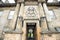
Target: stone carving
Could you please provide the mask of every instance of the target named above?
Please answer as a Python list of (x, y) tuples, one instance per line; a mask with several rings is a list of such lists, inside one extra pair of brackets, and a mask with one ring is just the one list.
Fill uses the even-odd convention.
[(27, 12), (27, 16), (30, 17), (35, 17), (36, 16), (35, 12), (35, 8), (33, 7), (28, 7)]

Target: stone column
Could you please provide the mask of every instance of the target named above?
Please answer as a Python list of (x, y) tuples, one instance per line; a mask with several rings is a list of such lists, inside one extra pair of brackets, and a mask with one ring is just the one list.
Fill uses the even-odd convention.
[(48, 9), (46, 3), (43, 3), (43, 6), (45, 13), (48, 13)]
[(20, 33), (20, 40), (22, 40), (22, 18), (20, 16), (17, 21), (16, 31), (15, 29), (15, 31), (19, 33)]
[[(40, 17), (41, 23), (41, 29), (45, 31), (46, 29), (47, 31), (47, 25), (45, 16), (44, 11), (46, 12), (48, 11), (48, 9), (45, 3), (43, 4), (43, 8), (40, 2), (39, 4), (40, 10), (41, 19)], [(44, 10), (43, 9), (44, 7)], [(43, 24), (44, 24), (44, 25), (43, 26)]]
[(41, 28), (42, 32), (48, 31), (47, 25), (46, 18), (41, 18)]
[(39, 9), (40, 17), (45, 17), (43, 8), (41, 3), (39, 3)]
[(43, 7), (45, 12), (45, 14), (48, 22), (49, 18), (48, 17), (49, 11), (47, 6), (46, 3), (43, 3)]
[(22, 18), (23, 12), (23, 3), (21, 3), (21, 6), (19, 12), (17, 23), (17, 25), (16, 30), (17, 28), (20, 32), (22, 30), (22, 26), (23, 16)]
[(21, 3), (20, 12), (19, 11), (19, 16), (23, 16), (24, 14), (24, 3)]
[[(50, 22), (49, 15), (49, 11), (47, 6), (45, 2), (43, 5), (43, 6), (45, 13), (47, 20), (46, 18), (47, 22)], [(48, 25), (49, 31), (51, 26), (49, 28), (49, 24)]]
[(37, 36), (36, 34), (36, 40), (41, 40), (41, 30), (40, 26), (39, 21), (37, 21), (36, 26), (36, 32)]
[[(40, 17), (44, 17), (44, 13), (43, 8), (41, 3), (38, 4), (39, 9), (39, 13)], [(39, 33), (41, 33), (41, 27), (39, 25), (37, 28), (37, 40), (41, 40), (41, 36), (43, 36)], [(40, 20), (41, 20), (41, 19), (40, 18)], [(39, 30), (38, 31), (38, 29), (39, 29)]]
[[(22, 29), (22, 32), (23, 32), (22, 37), (21, 36), (22, 40), (25, 40), (25, 37), (26, 35), (25, 35), (25, 32), (24, 32), (25, 30), (24, 29), (26, 29), (26, 27), (25, 27), (24, 23), (22, 24), (22, 21), (23, 21), (23, 17), (24, 17), (24, 3), (21, 3), (21, 7), (20, 7), (20, 13), (19, 13), (19, 17), (20, 17), (20, 29)], [(23, 28), (22, 25), (24, 25)], [(24, 27), (25, 27), (25, 28)], [(24, 29), (23, 29), (24, 28)]]
[(17, 23), (16, 31), (19, 32), (20, 32), (20, 40), (22, 40), (22, 23), (23, 19), (24, 9), (24, 4), (22, 2), (21, 5), (18, 18)]
[(14, 16), (11, 22), (11, 29), (14, 29), (16, 25), (16, 21), (19, 13), (20, 5), (21, 4), (17, 3), (15, 10)]

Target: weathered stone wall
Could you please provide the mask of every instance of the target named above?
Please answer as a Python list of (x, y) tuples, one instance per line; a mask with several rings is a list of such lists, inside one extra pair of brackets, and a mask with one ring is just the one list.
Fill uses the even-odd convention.
[(0, 27), (3, 26), (3, 27), (6, 26), (4, 27), (9, 26), (7, 25), (9, 20), (8, 19), (9, 14), (10, 10), (14, 10), (15, 7), (8, 7), (4, 8), (0, 8), (0, 11), (1, 9), (3, 13), (0, 18)]
[(20, 34), (5, 34), (4, 36), (4, 40), (20, 40)]
[(46, 34), (42, 35), (42, 36), (41, 40), (60, 40), (60, 37), (58, 37), (60, 34)]
[[(32, 18), (32, 17), (29, 17), (26, 19), (26, 18), (24, 14), (25, 14), (24, 11), (26, 11), (26, 10), (24, 10), (24, 7), (25, 7), (24, 3), (21, 3), (21, 8), (19, 3), (17, 3), (16, 8), (15, 7), (11, 7), (11, 8), (9, 7), (9, 8), (0, 8), (1, 9), (4, 10), (4, 14), (2, 15), (2, 17), (0, 17), (1, 18), (1, 21), (0, 21), (0, 27), (5, 27), (7, 28), (10, 27), (12, 31), (10, 31), (10, 29), (8, 30), (6, 29), (8, 31), (7, 33), (4, 34), (4, 40), (26, 40), (26, 34), (28, 34), (26, 33), (27, 31), (26, 31), (26, 23), (36, 23), (37, 25), (36, 25), (36, 34), (37, 34), (37, 37), (36, 38), (37, 40), (40, 40), (41, 39), (42, 40), (43, 39), (43, 40), (56, 40), (57, 39), (57, 40), (60, 40), (60, 34), (51, 34), (51, 35), (48, 35), (48, 34), (44, 35), (43, 36), (40, 34), (42, 31), (45, 32), (45, 31), (49, 31), (47, 29), (49, 29), (47, 28), (48, 26), (52, 26), (52, 29), (53, 27), (57, 27), (58, 26), (59, 27), (60, 25), (59, 24), (60, 24), (60, 18), (59, 17), (60, 17), (60, 9), (58, 10), (58, 9), (53, 9), (53, 11), (54, 11), (55, 15), (56, 15), (57, 19), (52, 22), (52, 23), (50, 23), (50, 25), (47, 26), (47, 24), (48, 22), (51, 22), (49, 19), (49, 17), (47, 18), (48, 15), (46, 13), (50, 13), (48, 12), (49, 11), (48, 9), (46, 3), (43, 3), (43, 6), (42, 5), (40, 2), (39, 5), (37, 6), (37, 8), (36, 8), (38, 10), (38, 15), (37, 16), (38, 16), (38, 18), (36, 16)], [(14, 9), (15, 10), (15, 13), (13, 19), (11, 20), (6, 19), (8, 18), (8, 16), (11, 9)], [(6, 32), (4, 30), (5, 30), (5, 28), (2, 29), (0, 28), (1, 31), (0, 31), (1, 34), (4, 33), (2, 31)], [(17, 33), (14, 33), (13, 34), (11, 32), (17, 32)], [(41, 21), (41, 25), (40, 25), (40, 21)], [(17, 34), (17, 33), (21, 33), (21, 34)], [(41, 20), (40, 18), (42, 18)], [(22, 23), (22, 21), (24, 22)], [(22, 34), (22, 32), (24, 33)], [(41, 36), (42, 36), (42, 39)], [(43, 8), (43, 7), (45, 7)], [(23, 17), (21, 18), (21, 17)], [(10, 32), (8, 33), (8, 32)], [(40, 1), (40, 0), (39, 0)], [(42, 1), (42, 0), (41, 1)], [(45, 12), (45, 13), (44, 13)], [(36, 13), (37, 14), (37, 13)], [(46, 15), (45, 15), (46, 14)], [(35, 18), (35, 19), (34, 19)], [(46, 19), (47, 18), (47, 19)], [(48, 19), (48, 20), (47, 20)], [(22, 27), (23, 26), (23, 27)], [(13, 29), (13, 30), (12, 29)], [(52, 30), (53, 31), (53, 30)]]

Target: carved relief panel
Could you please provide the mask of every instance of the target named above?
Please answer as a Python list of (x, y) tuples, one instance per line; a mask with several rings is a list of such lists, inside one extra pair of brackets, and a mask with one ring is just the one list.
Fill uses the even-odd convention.
[(25, 17), (27, 17), (30, 18), (28, 17), (33, 18), (38, 18), (39, 14), (38, 6), (25, 6), (25, 10), (24, 11)]

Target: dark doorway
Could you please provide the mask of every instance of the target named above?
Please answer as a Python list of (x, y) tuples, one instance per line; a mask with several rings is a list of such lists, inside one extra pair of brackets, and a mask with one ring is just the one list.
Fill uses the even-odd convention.
[(27, 40), (36, 40), (36, 23), (27, 23), (26, 27), (27, 25), (27, 38), (26, 36)]

